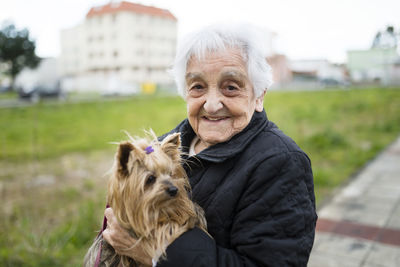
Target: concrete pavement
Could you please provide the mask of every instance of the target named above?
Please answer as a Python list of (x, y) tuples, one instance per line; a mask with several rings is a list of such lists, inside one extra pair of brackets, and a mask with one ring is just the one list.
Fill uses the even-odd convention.
[(310, 258), (308, 267), (400, 267), (400, 137), (369, 164), (346, 186), (337, 192), (332, 200), (319, 209), (315, 243)]

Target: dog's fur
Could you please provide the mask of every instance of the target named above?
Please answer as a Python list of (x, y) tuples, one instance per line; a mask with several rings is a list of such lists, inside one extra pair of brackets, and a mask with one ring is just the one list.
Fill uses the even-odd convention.
[[(196, 226), (206, 231), (206, 222), (203, 210), (189, 199), (190, 186), (185, 172), (181, 165), (180, 146), (180, 134), (176, 133), (168, 136), (160, 143), (152, 133), (154, 140), (142, 139), (134, 139), (130, 136), (130, 141), (126, 141), (119, 144), (109, 182), (107, 198), (108, 202), (121, 226), (129, 231), (137, 240), (136, 245), (141, 246), (147, 256), (155, 260), (166, 258), (166, 247), (183, 233)], [(85, 257), (84, 266), (94, 266), (99, 249), (102, 246), (100, 266), (137, 266), (141, 264), (127, 257), (116, 254), (113, 248), (99, 235), (94, 242)], [(145, 150), (149, 145), (155, 151), (147, 154)]]

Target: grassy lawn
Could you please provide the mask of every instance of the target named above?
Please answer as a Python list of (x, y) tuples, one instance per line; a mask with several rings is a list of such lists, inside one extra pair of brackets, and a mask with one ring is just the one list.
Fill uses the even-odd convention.
[[(142, 135), (142, 129), (153, 128), (158, 135), (166, 132), (185, 118), (185, 103), (178, 97), (138, 97), (113, 101), (71, 104), (47, 105), (42, 104), (24, 108), (0, 109), (0, 189), (2, 202), (0, 224), (0, 266), (80, 266), (85, 253), (100, 224), (105, 200), (104, 194), (107, 179), (101, 175), (110, 167), (115, 147), (108, 142), (126, 139), (121, 130), (126, 130), (132, 134)], [(304, 92), (269, 92), (264, 101), (269, 119), (273, 121), (287, 134), (292, 137), (311, 158), (315, 177), (315, 188), (318, 202), (322, 201), (325, 197), (398, 136), (400, 132), (400, 89), (357, 89)]]
[(139, 97), (115, 101), (99, 101), (88, 103), (64, 104), (47, 105), (43, 104), (25, 108), (0, 110), (0, 127), (5, 130), (0, 132), (0, 144), (2, 148), (0, 156), (0, 161), (25, 161), (33, 159), (44, 159), (70, 152), (79, 152), (110, 148), (109, 142), (122, 140), (126, 137), (122, 130), (126, 130), (132, 134), (142, 134), (142, 129), (148, 129), (152, 127), (155, 132), (160, 133), (165, 132), (183, 119), (185, 115), (185, 104), (180, 98), (176, 97), (151, 98), (147, 97)]
[(400, 90), (374, 89), (376, 90), (348, 90), (288, 93), (281, 93), (271, 94), (271, 98), (266, 98), (266, 109), (270, 119), (277, 122), (281, 129), (294, 139), (299, 145), (310, 157), (312, 162), (314, 175), (317, 201), (322, 199), (336, 187), (371, 159), (400, 134)]

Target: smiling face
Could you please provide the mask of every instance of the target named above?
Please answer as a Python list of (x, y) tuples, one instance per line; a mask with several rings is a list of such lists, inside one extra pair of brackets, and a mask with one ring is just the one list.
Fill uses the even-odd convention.
[(222, 52), (214, 52), (206, 54), (204, 59), (200, 60), (194, 57), (189, 60), (186, 73), (186, 82), (187, 88), (186, 96), (188, 120), (200, 140), (195, 147), (196, 153), (212, 145), (222, 142), (227, 141), (246, 127), (250, 121), (255, 110), (259, 112), (263, 111), (263, 100), (264, 94), (257, 98), (254, 95), (253, 88), (248, 76), (246, 64), (242, 57), (240, 50), (232, 48)]

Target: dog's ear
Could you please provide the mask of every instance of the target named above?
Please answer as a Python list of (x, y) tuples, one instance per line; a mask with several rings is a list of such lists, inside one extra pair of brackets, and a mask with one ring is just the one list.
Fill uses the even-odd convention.
[(121, 143), (120, 142), (116, 158), (117, 162), (117, 170), (119, 175), (120, 173), (120, 176), (125, 177), (129, 176), (129, 161), (133, 161), (134, 157), (132, 152), (140, 150), (135, 147), (135, 145), (129, 142), (126, 141)]
[(180, 137), (180, 133), (169, 134), (162, 142), (161, 145), (162, 150), (169, 156), (174, 160), (179, 161), (180, 159), (180, 148), (181, 142)]

